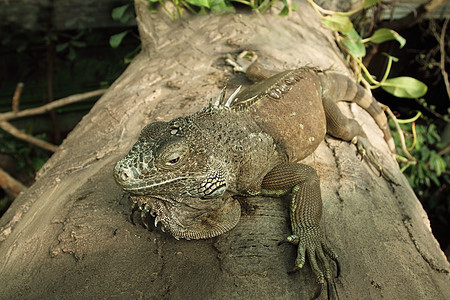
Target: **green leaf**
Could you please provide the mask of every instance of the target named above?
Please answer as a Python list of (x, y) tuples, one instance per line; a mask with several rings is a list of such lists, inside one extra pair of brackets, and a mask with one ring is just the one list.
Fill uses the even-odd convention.
[[(441, 185), (438, 178), (438, 175), (434, 173), (431, 173), (429, 176), (429, 177), (433, 182), (436, 186), (440, 187)], [(428, 185), (431, 186), (431, 185), (432, 184)]]
[(289, 12), (289, 8), (288, 6), (284, 6), (280, 13), (278, 15), (282, 17), (286, 16), (286, 14), (287, 16)]
[(209, 0), (186, 0), (187, 3), (188, 1), (188, 3), (196, 6), (210, 8), (210, 4)]
[(235, 8), (231, 5), (228, 5), (226, 1), (224, 0), (212, 0), (210, 4), (211, 13), (212, 12), (220, 13), (227, 12), (231, 12), (229, 13), (235, 12)]
[(293, 2), (292, 1), (291, 8), (293, 12), (296, 12), (297, 11), (297, 7), (295, 3)]
[(382, 83), (382, 88), (386, 91), (392, 94), (397, 97), (404, 98), (418, 98), (423, 96), (427, 91), (427, 86), (419, 80), (409, 77), (397, 77), (388, 79)]
[(37, 157), (32, 159), (32, 166), (35, 171), (37, 171), (43, 166), (47, 159), (43, 158), (42, 158)]
[(383, 1), (381, 0), (365, 0), (364, 3), (364, 4), (363, 8), (365, 9), (370, 7), (377, 3)]
[(121, 43), (124, 38), (128, 33), (128, 29), (127, 31), (122, 32), (111, 36), (109, 42), (111, 47), (113, 48), (117, 48)]
[(124, 5), (113, 9), (111, 14), (113, 19), (116, 21), (120, 21), (121, 19), (124, 15), (130, 4), (126, 4)]
[(75, 41), (71, 41), (70, 43), (72, 44), (70, 45), (80, 48), (86, 47), (87, 44), (85, 42)]
[(76, 56), (76, 53), (73, 47), (69, 47), (69, 52), (67, 58), (72, 61), (75, 60)]
[(67, 42), (65, 43), (59, 44), (55, 46), (56, 53), (57, 52), (61, 52), (65, 50), (69, 45)]
[(393, 40), (395, 40), (399, 42), (401, 48), (405, 45), (406, 41), (403, 37), (393, 30), (384, 28), (382, 28), (375, 31), (375, 32), (372, 36), (364, 40), (366, 42), (370, 42), (378, 44), (388, 41)]
[(342, 42), (354, 56), (359, 57), (364, 57), (366, 53), (366, 50), (363, 42), (361, 38), (354, 28), (352, 28), (348, 34), (340, 40), (342, 41)]
[(342, 33), (343, 34), (347, 34), (353, 29), (353, 25), (348, 17), (338, 13), (334, 13), (334, 14), (327, 16), (323, 17), (322, 20), (322, 24), (328, 28), (334, 31), (338, 31)]
[(27, 43), (22, 43), (18, 46), (17, 46), (16, 50), (19, 54), (20, 53), (24, 52), (27, 48)]
[[(289, 2), (288, 4), (287, 0), (281, 0), (284, 5), (283, 9), (282, 9), (278, 15), (282, 17), (283, 17), (289, 14)], [(269, 2), (268, 0), (267, 1), (263, 1), (263, 3), (265, 2)], [(270, 7), (273, 3), (272, 1), (272, 4), (269, 4)]]
[(77, 23), (78, 19), (79, 18), (72, 18), (74, 19), (69, 19), (65, 21), (65, 26), (70, 28), (71, 27), (72, 27)]

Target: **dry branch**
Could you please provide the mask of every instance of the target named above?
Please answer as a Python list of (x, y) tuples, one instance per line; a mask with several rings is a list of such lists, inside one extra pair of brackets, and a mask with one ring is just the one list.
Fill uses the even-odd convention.
[(19, 103), (21, 92), (23, 87), (23, 83), (19, 83), (14, 94), (12, 104), (12, 111), (0, 114), (0, 127), (4, 130), (17, 138), (31, 143), (49, 151), (54, 152), (59, 148), (52, 144), (36, 138), (21, 131), (8, 122), (7, 120), (44, 113), (56, 108), (84, 100), (104, 94), (107, 89), (101, 89), (89, 92), (73, 95), (57, 100), (45, 105), (35, 108), (27, 109), (19, 112)]
[(54, 152), (58, 149), (58, 147), (50, 143), (44, 141), (40, 139), (36, 138), (21, 131), (15, 127), (10, 123), (6, 121), (0, 121), (0, 128), (14, 136), (22, 140), (29, 142), (49, 151)]
[(105, 93), (107, 89), (101, 89), (93, 91), (74, 95), (63, 98), (54, 101), (48, 104), (35, 108), (27, 109), (22, 111), (16, 112), (13, 111), (0, 114), (0, 121), (4, 121), (17, 118), (40, 114), (47, 112), (53, 109), (87, 99), (94, 97), (99, 96)]
[(450, 99), (450, 86), (449, 81), (448, 74), (445, 69), (445, 59), (446, 55), (445, 48), (445, 39), (446, 31), (449, 20), (447, 17), (443, 25), (441, 35), (439, 40), (440, 50), (440, 65), (441, 71), (446, 88), (447, 94)]
[(12, 105), (12, 111), (16, 113), (19, 111), (19, 104), (20, 98), (24, 84), (21, 81), (19, 84), (18, 82), (14, 95), (13, 94)]
[(15, 198), (16, 197), (22, 192), (26, 190), (28, 188), (27, 187), (23, 185), (23, 184), (12, 177), (6, 172), (1, 168), (0, 169), (0, 187), (4, 190), (10, 195)]

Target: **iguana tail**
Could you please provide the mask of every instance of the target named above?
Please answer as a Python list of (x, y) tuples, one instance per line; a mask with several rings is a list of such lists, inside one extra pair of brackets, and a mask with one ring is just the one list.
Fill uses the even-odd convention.
[(385, 113), (384, 112), (374, 97), (361, 86), (345, 75), (337, 72), (328, 71), (319, 74), (321, 79), (322, 91), (324, 97), (338, 101), (349, 101), (354, 102), (367, 111), (374, 119), (379, 127), (383, 132), (385, 141), (386, 141), (390, 150), (395, 154), (395, 148), (394, 141), (391, 134)]

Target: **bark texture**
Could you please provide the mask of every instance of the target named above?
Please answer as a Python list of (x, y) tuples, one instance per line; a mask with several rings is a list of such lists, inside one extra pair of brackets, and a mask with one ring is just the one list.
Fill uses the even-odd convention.
[[(146, 0), (135, 0), (139, 26), (144, 50), (77, 126), (39, 173), (37, 182), (17, 199), (0, 221), (0, 299), (26, 298), (67, 299), (77, 298), (212, 299), (310, 299), (316, 286), (308, 265), (298, 273), (289, 275), (285, 272), (292, 267), (296, 254), (294, 246), (276, 244), (290, 233), (287, 200), (254, 197), (242, 200), (243, 214), (237, 228), (217, 238), (195, 241), (176, 240), (158, 229), (147, 231), (143, 226), (133, 226), (129, 220), (130, 207), (127, 198), (113, 180), (112, 169), (115, 162), (128, 152), (144, 125), (155, 120), (167, 120), (197, 111), (219, 92), (229, 77), (230, 84), (243, 78), (234, 74), (224, 63), (225, 54), (256, 49), (262, 63), (271, 68), (281, 70), (307, 64), (347, 72), (345, 61), (337, 49), (330, 33), (321, 28), (320, 21), (312, 10), (303, 2), (297, 3), (298, 11), (285, 18), (268, 15), (208, 15), (172, 22), (162, 15), (149, 14)], [(341, 104), (341, 108), (360, 122), (373, 143), (382, 153), (384, 163), (394, 170), (402, 185), (394, 187), (375, 174), (366, 163), (359, 160), (353, 145), (328, 137), (305, 162), (316, 168), (320, 176), (324, 206), (323, 225), (328, 239), (340, 257), (342, 268), (341, 276), (334, 280), (334, 293), (341, 299), (448, 299), (450, 295), (449, 265), (432, 234), (427, 217), (416, 197), (390, 155), (381, 133), (369, 115), (354, 105)]]

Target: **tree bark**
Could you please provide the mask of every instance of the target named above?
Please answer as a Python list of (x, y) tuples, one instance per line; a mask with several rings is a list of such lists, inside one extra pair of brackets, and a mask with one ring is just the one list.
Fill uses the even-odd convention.
[[(264, 299), (309, 299), (317, 287), (308, 264), (298, 273), (288, 275), (286, 271), (292, 268), (296, 253), (295, 246), (277, 244), (290, 233), (287, 200), (254, 197), (242, 200), (243, 211), (240, 223), (230, 232), (213, 239), (191, 241), (177, 240), (155, 228), (148, 230), (141, 226), (133, 226), (129, 219), (130, 207), (127, 198), (113, 180), (112, 171), (115, 162), (128, 152), (144, 125), (155, 120), (169, 120), (178, 116), (194, 113), (216, 95), (230, 77), (230, 84), (243, 80), (241, 75), (234, 75), (224, 61), (226, 54), (249, 50), (256, 50), (261, 62), (268, 67), (280, 70), (305, 65), (336, 69), (348, 73), (344, 58), (337, 48), (330, 33), (321, 27), (320, 21), (311, 8), (303, 2), (297, 3), (298, 11), (284, 18), (274, 15), (259, 16), (250, 14), (196, 16), (179, 21), (171, 21), (161, 14), (151, 14), (147, 8), (148, 0), (135, 0), (143, 49), (128, 68), (76, 127), (39, 173), (35, 184), (19, 196), (0, 221), (0, 299), (31, 298), (80, 298), (209, 299), (259, 298)], [(342, 275), (334, 280), (333, 293), (342, 299), (445, 299), (450, 297), (449, 265), (432, 234), (427, 217), (414, 193), (391, 157), (380, 130), (366, 112), (354, 105), (341, 104), (342, 110), (359, 121), (381, 154), (385, 165), (392, 169), (400, 182), (400, 186), (392, 186), (374, 172), (364, 161), (360, 161), (353, 145), (328, 137), (305, 162), (316, 168), (320, 176), (324, 209), (323, 225), (327, 238), (340, 257)]]

